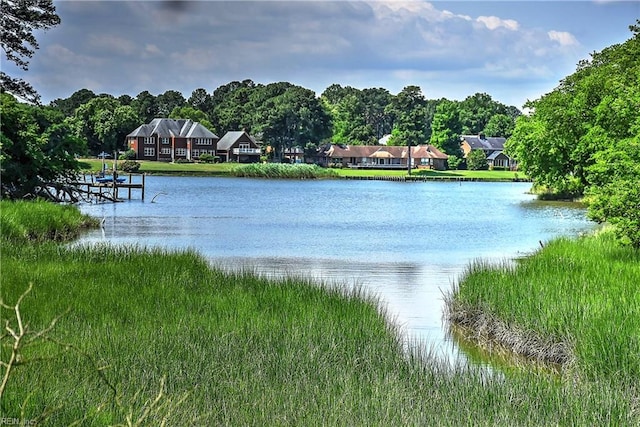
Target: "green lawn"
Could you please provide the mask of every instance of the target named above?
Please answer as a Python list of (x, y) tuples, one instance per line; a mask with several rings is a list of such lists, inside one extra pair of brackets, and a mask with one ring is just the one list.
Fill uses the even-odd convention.
[[(484, 179), (489, 180), (512, 180), (517, 178), (524, 179), (526, 178), (522, 172), (504, 171), (492, 171), (486, 170), (482, 171), (460, 170), (434, 171), (436, 170), (412, 170), (412, 176), (419, 177), (450, 178)], [(397, 177), (408, 176), (407, 170), (380, 170), (348, 169), (335, 169), (340, 176), (348, 177), (385, 176), (392, 176)]]
[[(167, 174), (202, 175), (219, 176), (230, 176), (232, 170), (239, 165), (235, 163), (217, 163), (213, 164), (199, 163), (174, 163), (150, 161), (140, 161), (140, 173)], [(446, 179), (457, 178), (487, 180), (504, 180), (525, 179), (526, 177), (521, 173), (510, 171), (481, 171), (459, 170), (445, 171), (423, 170), (414, 170), (411, 176), (420, 177), (429, 177)], [(369, 170), (344, 168), (340, 169), (331, 169), (336, 172), (339, 177), (354, 177), (383, 176), (402, 177), (408, 175), (406, 170)], [(82, 170), (95, 171), (101, 170), (102, 159), (80, 159)], [(108, 159), (107, 163), (108, 167), (113, 168), (113, 159)]]
[[(150, 161), (137, 161), (141, 164), (140, 173), (168, 174), (186, 174), (219, 176), (222, 175), (229, 175), (230, 171), (238, 164), (230, 163), (217, 163), (213, 164), (203, 163), (174, 163)], [(102, 159), (80, 159), (81, 169), (94, 172), (102, 170)], [(111, 158), (106, 161), (108, 167), (112, 169), (114, 161)]]

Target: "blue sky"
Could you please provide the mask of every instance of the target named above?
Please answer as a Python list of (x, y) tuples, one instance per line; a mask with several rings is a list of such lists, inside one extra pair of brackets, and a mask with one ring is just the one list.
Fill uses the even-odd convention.
[(210, 92), (231, 81), (249, 79), (259, 83), (287, 81), (312, 89), (319, 95), (332, 83), (361, 88), (383, 87), (395, 94), (408, 85), (419, 85), (427, 98), (463, 99), (478, 92), (486, 92), (498, 101), (521, 108), (527, 99), (535, 99), (552, 90), (562, 78), (573, 72), (579, 60), (588, 58), (590, 53), (631, 38), (628, 27), (640, 17), (640, 2), (636, 1), (409, 1), (380, 0), (366, 1), (94, 1), (65, 1), (54, 2), (63, 23), (49, 31), (37, 33), (40, 48), (30, 62), (29, 72), (21, 73), (2, 57), (2, 68), (11, 75), (25, 78), (38, 90), (44, 103), (69, 96), (83, 87), (99, 93), (136, 95), (145, 90), (157, 95), (167, 90), (179, 90), (187, 99), (195, 88), (203, 88)]

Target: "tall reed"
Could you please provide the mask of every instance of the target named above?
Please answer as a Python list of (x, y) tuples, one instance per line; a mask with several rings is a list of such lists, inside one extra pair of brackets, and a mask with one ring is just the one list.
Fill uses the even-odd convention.
[(476, 309), (537, 336), (545, 337), (569, 347), (575, 356), (579, 372), (590, 379), (610, 379), (625, 384), (634, 384), (640, 376), (640, 294), (637, 287), (640, 282), (640, 252), (631, 248), (619, 246), (608, 232), (594, 237), (586, 237), (575, 240), (561, 239), (548, 243), (540, 252), (513, 265), (492, 266), (482, 262), (473, 263), (468, 269), (453, 296), (453, 301), (463, 307)]
[(43, 200), (29, 201), (16, 201), (0, 200), (0, 232), (3, 238), (20, 241), (43, 241), (47, 240), (64, 241), (78, 236), (86, 228), (99, 226), (98, 220), (81, 214), (76, 207), (69, 205), (56, 205)]
[(333, 178), (338, 177), (338, 175), (334, 170), (320, 167), (316, 165), (301, 164), (266, 163), (262, 164), (255, 163), (253, 164), (245, 164), (236, 166), (232, 171), (232, 175), (239, 177), (270, 178), (285, 179), (304, 179)]

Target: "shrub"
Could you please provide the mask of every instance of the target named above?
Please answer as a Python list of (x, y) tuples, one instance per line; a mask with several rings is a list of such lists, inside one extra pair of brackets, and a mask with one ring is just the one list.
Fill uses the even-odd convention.
[(488, 168), (486, 156), (483, 150), (472, 150), (467, 157), (467, 168), (470, 170), (484, 170)]
[(454, 155), (449, 155), (448, 158), (448, 168), (452, 170), (459, 169), (463, 162), (463, 159)]
[(136, 153), (134, 150), (130, 149), (120, 154), (119, 159), (120, 160), (136, 160)]
[(213, 155), (206, 153), (199, 155), (199, 159), (201, 162), (208, 163), (213, 163), (215, 158)]
[(140, 167), (140, 163), (133, 160), (127, 160), (125, 161), (119, 165), (119, 169), (124, 172), (132, 173), (136, 173), (138, 172)]

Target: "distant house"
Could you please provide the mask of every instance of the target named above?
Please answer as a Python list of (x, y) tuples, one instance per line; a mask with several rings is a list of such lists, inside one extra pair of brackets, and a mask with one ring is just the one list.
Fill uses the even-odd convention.
[(506, 141), (506, 138), (500, 137), (487, 137), (482, 134), (477, 135), (461, 135), (461, 148), (466, 158), (472, 150), (482, 150), (485, 154), (487, 161), (489, 167), (498, 167), (510, 169), (515, 169), (516, 165), (515, 160), (511, 158), (504, 153), (504, 145)]
[[(407, 146), (355, 146), (331, 144), (322, 148), (319, 153), (318, 160), (321, 165), (330, 166), (348, 167), (362, 169), (403, 169), (408, 168), (409, 160), (409, 150)], [(431, 145), (411, 146), (411, 162), (412, 168), (423, 168), (441, 170), (446, 169), (448, 156)]]
[(222, 162), (227, 162), (231, 161), (241, 163), (256, 163), (260, 161), (261, 151), (259, 143), (244, 130), (242, 131), (232, 131), (228, 132), (218, 141), (217, 148), (217, 154)]
[(304, 157), (304, 149), (298, 146), (295, 147), (285, 148), (283, 153), (285, 161), (292, 163), (301, 163), (305, 160)]
[(201, 154), (208, 154), (215, 155), (216, 147), (219, 138), (200, 123), (187, 119), (178, 119), (156, 118), (149, 123), (140, 126), (126, 136), (128, 148), (136, 152), (136, 157), (141, 160), (172, 161), (181, 159), (190, 160), (197, 160)]

